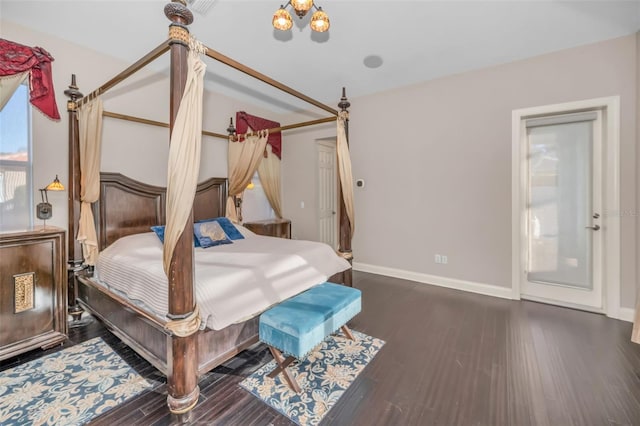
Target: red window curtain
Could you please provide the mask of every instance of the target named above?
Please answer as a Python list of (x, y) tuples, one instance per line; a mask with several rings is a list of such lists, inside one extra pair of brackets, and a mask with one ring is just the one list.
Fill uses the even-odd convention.
[(60, 116), (57, 108), (52, 78), (51, 63), (54, 59), (47, 51), (39, 47), (32, 48), (0, 38), (0, 77), (10, 76), (24, 72), (29, 70), (30, 78), (30, 103), (37, 108), (50, 118), (55, 120), (59, 120)]
[[(243, 111), (236, 112), (236, 130), (237, 134), (242, 134), (247, 133), (249, 127), (254, 131), (280, 127), (280, 123), (248, 114)], [(271, 145), (272, 152), (280, 159), (281, 157), (282, 141), (280, 132), (276, 133), (270, 133), (268, 137), (267, 144)]]

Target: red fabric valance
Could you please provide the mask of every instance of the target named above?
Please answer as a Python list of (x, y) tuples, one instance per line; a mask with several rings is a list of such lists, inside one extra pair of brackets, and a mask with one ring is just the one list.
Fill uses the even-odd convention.
[(52, 119), (59, 120), (60, 116), (57, 108), (52, 78), (51, 63), (54, 59), (47, 51), (39, 47), (32, 48), (0, 38), (0, 77), (15, 75), (26, 71), (30, 71), (30, 103)]
[[(250, 127), (254, 131), (280, 127), (280, 123), (248, 114), (243, 111), (236, 112), (236, 130), (237, 134), (242, 134), (246, 133)], [(268, 137), (267, 144), (271, 145), (272, 152), (279, 158), (281, 159), (281, 147), (282, 141), (280, 132), (276, 133), (270, 133)]]

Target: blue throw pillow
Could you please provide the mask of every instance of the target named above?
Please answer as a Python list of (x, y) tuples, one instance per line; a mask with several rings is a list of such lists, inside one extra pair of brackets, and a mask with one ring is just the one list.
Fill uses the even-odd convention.
[(161, 242), (162, 243), (164, 243), (164, 235), (165, 227), (164, 225), (162, 226), (153, 226), (152, 225), (151, 230), (154, 231)]
[[(152, 226), (150, 229), (154, 231), (161, 242), (162, 243), (164, 243), (164, 238), (165, 226), (163, 225), (161, 226)], [(201, 247), (199, 242), (195, 235), (194, 236), (194, 247)]]
[(194, 233), (196, 238), (199, 242), (201, 247), (206, 248), (223, 244), (231, 244), (232, 242), (227, 236), (220, 224), (216, 221), (210, 221), (206, 222), (199, 222), (194, 224)]
[(201, 223), (210, 222), (214, 221), (219, 223), (225, 233), (230, 240), (235, 240), (244, 239), (244, 236), (239, 232), (235, 226), (228, 218), (224, 217), (216, 217), (218, 218), (207, 219), (198, 221), (195, 223)]

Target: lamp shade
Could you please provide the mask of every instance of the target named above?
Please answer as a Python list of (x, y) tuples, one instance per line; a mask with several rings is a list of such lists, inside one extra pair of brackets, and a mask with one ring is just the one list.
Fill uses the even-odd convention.
[(293, 24), (292, 18), (288, 11), (282, 7), (276, 11), (273, 17), (272, 23), (274, 28), (284, 31), (290, 30), (292, 28)]
[(299, 17), (304, 17), (309, 10), (313, 7), (313, 0), (291, 0), (291, 4), (294, 9)]
[(62, 184), (59, 179), (57, 175), (56, 176), (53, 182), (48, 185), (45, 189), (48, 191), (61, 191), (65, 190), (64, 186)]
[(320, 32), (325, 32), (330, 28), (330, 23), (328, 15), (323, 11), (321, 7), (312, 15), (312, 17), (310, 22), (310, 26), (313, 31)]

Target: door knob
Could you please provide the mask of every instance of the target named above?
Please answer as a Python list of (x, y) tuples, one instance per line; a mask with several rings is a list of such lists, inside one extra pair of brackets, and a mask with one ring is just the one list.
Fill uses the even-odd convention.
[(596, 224), (597, 225), (591, 226), (586, 226), (585, 229), (593, 229), (591, 230), (598, 231), (600, 228), (600, 226)]

